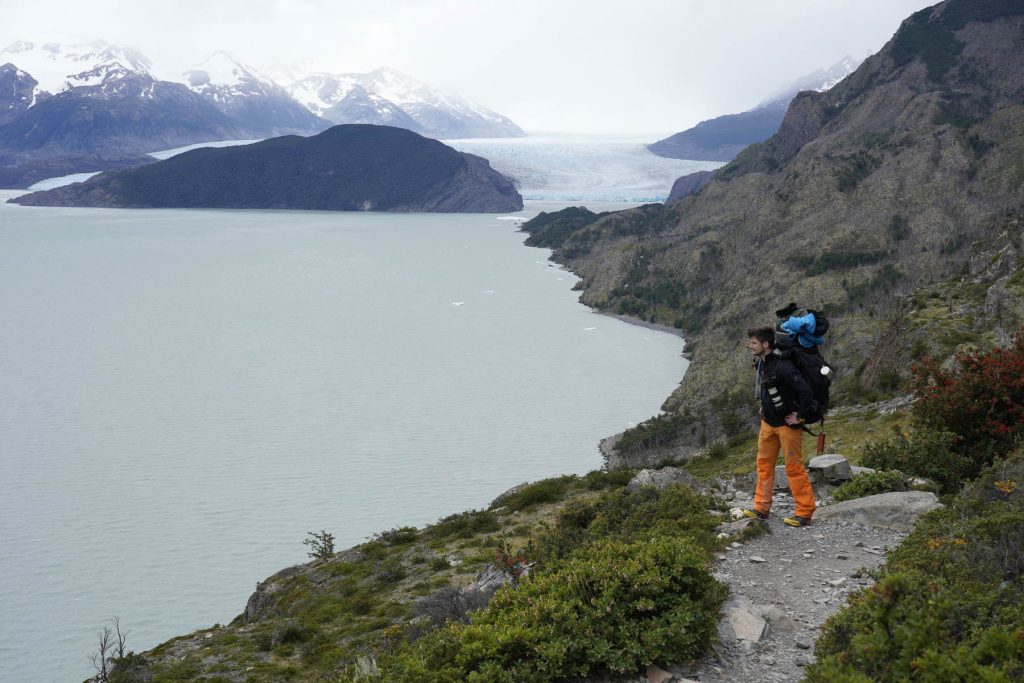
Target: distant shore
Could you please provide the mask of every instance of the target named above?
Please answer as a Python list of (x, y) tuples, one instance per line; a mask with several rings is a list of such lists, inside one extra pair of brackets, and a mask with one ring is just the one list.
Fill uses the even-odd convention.
[(596, 309), (591, 309), (596, 313), (606, 316), (634, 325), (657, 331), (668, 333), (683, 339), (685, 344), (685, 336), (682, 330), (674, 327), (662, 324), (645, 321), (641, 319), (624, 315), (600, 311)]

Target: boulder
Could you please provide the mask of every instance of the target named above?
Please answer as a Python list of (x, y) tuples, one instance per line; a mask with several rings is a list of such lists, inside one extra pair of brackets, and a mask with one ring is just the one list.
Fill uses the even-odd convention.
[(901, 531), (909, 531), (920, 516), (935, 509), (943, 507), (934, 493), (918, 491), (906, 491), (885, 493), (859, 498), (825, 506), (818, 509), (815, 515), (816, 520), (836, 519), (879, 528)]
[(859, 466), (851, 466), (851, 469), (853, 476), (858, 476), (860, 475), (873, 473), (877, 470), (871, 468)]
[(792, 633), (796, 631), (798, 627), (794, 619), (779, 607), (775, 605), (756, 605), (752, 611), (765, 620), (773, 630), (788, 633)]
[(722, 615), (718, 628), (720, 639), (724, 642), (736, 640), (745, 641), (750, 644), (754, 644), (760, 641), (766, 630), (767, 622), (761, 617), (754, 613), (754, 608), (745, 598), (739, 597), (729, 601), (723, 606)]
[(734, 521), (720, 524), (715, 530), (718, 534), (728, 538), (737, 537), (741, 536), (746, 529), (752, 525), (757, 524), (759, 520), (752, 518), (744, 518)]
[(645, 487), (653, 487), (661, 490), (671, 484), (681, 484), (687, 486), (695, 491), (703, 491), (707, 488), (687, 471), (677, 467), (666, 467), (659, 469), (643, 469), (631, 479), (626, 488), (628, 492), (636, 492)]
[(850, 464), (843, 456), (834, 454), (827, 454), (813, 457), (807, 466), (807, 470), (812, 484), (823, 483), (837, 484), (851, 479), (853, 475)]

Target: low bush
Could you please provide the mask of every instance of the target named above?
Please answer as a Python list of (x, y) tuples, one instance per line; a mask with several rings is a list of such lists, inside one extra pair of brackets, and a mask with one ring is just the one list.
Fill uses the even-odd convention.
[(672, 537), (629, 543), (607, 539), (590, 544), (543, 573), (525, 578), (515, 590), (500, 590), (485, 610), (471, 614), (469, 624), (454, 623), (380, 658), (381, 680), (422, 683), (540, 683), (606, 672), (632, 672), (656, 661), (687, 661), (696, 658), (714, 638), (719, 606), (726, 593), (706, 569), (706, 552), (690, 542)]
[(988, 468), (949, 506), (923, 517), (911, 535), (890, 554), (878, 584), (852, 598), (849, 607), (828, 620), (817, 646), (817, 662), (807, 669), (808, 681), (815, 683), (853, 681), (973, 681), (1006, 682), (1024, 680), (1024, 451)]
[(443, 539), (452, 537), (463, 538), (468, 538), (477, 534), (497, 531), (501, 528), (496, 514), (489, 510), (472, 510), (452, 515), (443, 518), (434, 525), (428, 528), (426, 533), (430, 538)]
[(958, 448), (959, 440), (957, 436), (949, 432), (918, 428), (905, 433), (895, 429), (892, 438), (867, 444), (863, 450), (862, 465), (879, 470), (895, 470), (931, 479), (938, 483), (941, 493), (951, 493), (959, 491), (963, 484), (974, 472), (972, 464)]
[(665, 537), (688, 538), (705, 548), (711, 544), (716, 520), (706, 512), (714, 504), (709, 498), (681, 485), (671, 485), (663, 489), (643, 488), (634, 493), (621, 489), (608, 492), (595, 499), (587, 500), (572, 500), (563, 507), (551, 528), (538, 535), (535, 545), (524, 553), (528, 560), (544, 564), (566, 557), (580, 547), (600, 539), (630, 541), (645, 538)]
[(834, 502), (839, 502), (867, 496), (890, 492), (908, 490), (908, 486), (904, 476), (900, 471), (879, 471), (858, 475), (843, 484), (833, 493), (832, 498)]
[(513, 492), (503, 495), (493, 505), (503, 507), (510, 511), (518, 511), (530, 509), (542, 504), (556, 502), (562, 499), (576, 477), (570, 475), (547, 479), (526, 485)]
[(919, 398), (913, 409), (915, 422), (922, 427), (952, 432), (957, 435), (959, 448), (971, 462), (971, 477), (996, 457), (1011, 450), (1016, 440), (1024, 434), (1024, 330), (1015, 335), (1013, 344), (1009, 348), (973, 353), (961, 353), (956, 356), (957, 370), (946, 370), (935, 360), (926, 359), (914, 366), (915, 389)]
[(407, 544), (415, 541), (417, 534), (417, 530), (415, 527), (405, 526), (377, 533), (373, 538), (389, 546), (394, 546)]
[(617, 452), (624, 453), (642, 451), (667, 445), (691, 430), (695, 430), (693, 416), (683, 413), (669, 413), (653, 417), (624, 432), (620, 439), (615, 443), (614, 448)]

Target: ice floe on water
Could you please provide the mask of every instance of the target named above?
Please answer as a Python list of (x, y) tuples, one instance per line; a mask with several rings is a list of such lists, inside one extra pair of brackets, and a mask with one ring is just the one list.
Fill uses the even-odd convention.
[(523, 138), (451, 140), (444, 141), (456, 149), (487, 158), (494, 169), (514, 179), (525, 200), (643, 202), (660, 202), (666, 199), (675, 179), (692, 172), (715, 169), (724, 164), (717, 162), (669, 159), (657, 156), (647, 150), (645, 145), (657, 140), (660, 136), (610, 136), (551, 134), (538, 134)]

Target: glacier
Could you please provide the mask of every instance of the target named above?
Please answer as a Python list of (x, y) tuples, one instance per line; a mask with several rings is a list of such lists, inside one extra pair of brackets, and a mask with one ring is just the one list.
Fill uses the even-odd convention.
[(646, 146), (656, 136), (563, 134), (545, 133), (522, 138), (450, 139), (442, 141), (458, 150), (487, 158), (494, 169), (515, 180), (519, 191), (526, 200), (559, 201), (599, 201), (644, 203), (665, 201), (675, 180), (681, 176), (701, 170), (713, 170), (722, 166), (723, 162), (682, 160), (659, 157), (647, 150)]

